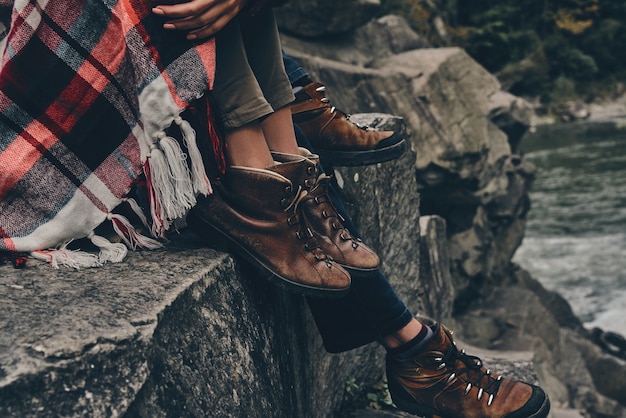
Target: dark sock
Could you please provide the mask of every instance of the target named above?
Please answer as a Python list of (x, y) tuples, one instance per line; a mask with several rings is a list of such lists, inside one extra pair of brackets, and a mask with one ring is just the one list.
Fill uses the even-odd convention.
[(433, 332), (431, 328), (427, 325), (423, 324), (422, 328), (418, 334), (418, 335), (408, 342), (398, 347), (388, 350), (388, 353), (393, 356), (400, 359), (404, 359), (412, 357), (417, 354), (425, 343), (433, 336)]
[(306, 76), (302, 77), (292, 83), (292, 87), (299, 87), (297, 86), (303, 87), (313, 82), (313, 81), (309, 76)]

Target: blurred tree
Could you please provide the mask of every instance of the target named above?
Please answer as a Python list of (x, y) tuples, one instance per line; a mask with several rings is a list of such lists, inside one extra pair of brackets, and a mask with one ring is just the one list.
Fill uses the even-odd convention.
[(571, 96), (573, 91), (589, 97), (589, 92), (601, 89), (609, 90), (612, 82), (623, 82), (626, 70), (626, 0), (382, 0), (387, 12), (402, 13), (417, 31), (427, 36), (432, 33), (430, 26), (435, 15), (446, 17), (448, 39), (438, 39), (433, 45), (457, 45), (465, 48), (472, 57), (500, 77), (504, 86), (517, 94), (533, 96), (541, 95), (545, 100), (553, 100), (567, 91), (567, 96)]

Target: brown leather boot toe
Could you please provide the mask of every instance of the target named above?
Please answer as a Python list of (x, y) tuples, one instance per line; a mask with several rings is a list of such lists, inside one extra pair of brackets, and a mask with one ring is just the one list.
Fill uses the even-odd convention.
[(299, 207), (306, 194), (302, 189), (280, 174), (269, 170), (240, 167), (230, 167), (222, 181), (214, 184), (214, 193), (206, 198), (200, 198), (197, 204), (188, 215), (187, 222), (193, 232), (220, 249), (232, 250), (255, 266), (264, 277), (292, 291), (312, 296), (335, 297), (343, 296), (349, 291), (351, 280), (349, 273), (333, 261), (320, 247), (315, 236), (299, 213)]
[(348, 115), (331, 105), (325, 94), (326, 88), (321, 83), (313, 82), (303, 87), (296, 95), (296, 100), (291, 107), (294, 122), (300, 127), (324, 162), (324, 164), (333, 165), (353, 166), (373, 164), (397, 158), (405, 152), (407, 148), (406, 140), (393, 131), (376, 131), (364, 126), (360, 126), (351, 122)]
[(395, 404), (401, 409), (414, 414), (427, 417), (437, 415), (446, 418), (545, 418), (550, 410), (549, 399), (541, 388), (523, 382), (515, 381), (499, 376), (484, 368), (481, 360), (477, 357), (468, 355), (463, 351), (458, 351), (452, 337), (452, 332), (440, 324), (433, 327), (434, 335), (425, 344), (417, 355), (409, 358), (387, 355), (387, 376), (390, 393)]
[(294, 179), (307, 193), (300, 203), (301, 212), (310, 228), (318, 239), (318, 243), (323, 251), (350, 273), (369, 272), (377, 269), (379, 265), (379, 258), (376, 253), (363, 243), (361, 239), (353, 236), (344, 225), (345, 219), (337, 211), (328, 193), (328, 185), (330, 177), (320, 172), (320, 166), (319, 157), (305, 149), (301, 148), (301, 155), (277, 153), (272, 153), (275, 160), (283, 163), (271, 168), (271, 170), (278, 172), (288, 178)]

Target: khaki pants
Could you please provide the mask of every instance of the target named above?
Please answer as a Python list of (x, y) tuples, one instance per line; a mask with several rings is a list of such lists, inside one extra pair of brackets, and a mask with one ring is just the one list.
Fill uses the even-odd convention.
[(216, 70), (214, 88), (214, 95), (222, 122), (227, 131), (240, 127), (260, 119), (289, 104), (294, 100), (292, 89), (284, 68), (278, 31), (272, 10), (268, 8), (253, 16), (241, 16), (233, 20), (216, 35)]

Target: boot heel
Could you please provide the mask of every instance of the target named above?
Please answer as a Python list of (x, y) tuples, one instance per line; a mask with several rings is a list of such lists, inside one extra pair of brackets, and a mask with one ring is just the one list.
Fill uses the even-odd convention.
[[(202, 242), (211, 248), (221, 252), (231, 252), (230, 240), (225, 237), (221, 232), (205, 222), (202, 221), (199, 216), (192, 209), (187, 216), (186, 221), (189, 229), (194, 232), (197, 237), (199, 237)], [(202, 230), (202, 233), (198, 232)]]
[(424, 418), (442, 418), (437, 416), (432, 408), (427, 407), (416, 404), (415, 399), (397, 382), (393, 379), (389, 379), (389, 371), (388, 373), (388, 385), (391, 396), (394, 403), (399, 409)]

